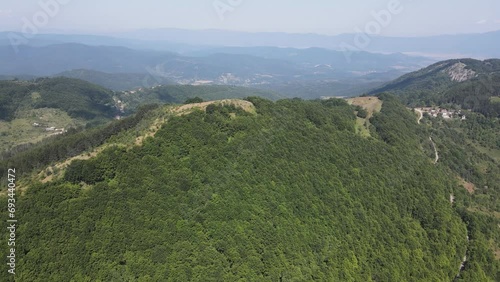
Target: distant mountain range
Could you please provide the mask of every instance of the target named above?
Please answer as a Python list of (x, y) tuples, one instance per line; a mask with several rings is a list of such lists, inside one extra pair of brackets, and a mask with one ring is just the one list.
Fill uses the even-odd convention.
[(318, 98), (322, 96), (349, 96), (361, 94), (405, 74), (433, 64), (438, 60), (404, 53), (439, 55), (447, 57), (460, 57), (462, 53), (478, 58), (499, 56), (500, 31), (481, 34), (457, 35), (411, 38), (373, 37), (363, 51), (340, 50), (349, 45), (356, 47), (351, 41), (358, 35), (349, 34), (330, 36), (312, 34), (252, 33), (212, 30), (197, 31), (173, 29), (158, 29), (107, 35), (85, 35), (41, 34), (14, 48), (10, 44), (13, 37), (23, 35), (0, 31), (0, 79), (27, 78), (45, 76), (62, 76), (82, 79), (115, 90), (124, 90), (170, 84), (209, 85), (226, 85), (243, 86), (278, 91), (281, 95), (289, 97)]
[[(270, 47), (226, 48), (212, 48), (188, 52), (184, 55), (168, 51), (142, 50), (116, 46), (93, 46), (76, 43), (65, 43), (56, 45), (38, 46), (24, 45), (18, 47), (17, 52), (10, 46), (0, 46), (0, 75), (8, 79), (16, 75), (24, 77), (35, 76), (64, 76), (83, 79), (114, 90), (122, 90), (168, 84), (215, 85), (230, 85), (263, 88), (272, 90), (285, 89), (290, 85), (295, 89), (308, 88), (335, 83), (346, 85), (358, 85), (368, 81), (373, 88), (372, 81), (381, 84), (407, 72), (415, 70), (434, 62), (428, 58), (395, 54), (379, 54), (364, 52), (355, 52), (347, 59), (344, 52), (317, 48), (302, 49)], [(336, 94), (322, 92), (317, 94), (309, 93), (300, 96), (317, 98), (321, 96)], [(346, 93), (355, 96), (354, 89), (350, 87)]]
[(83, 69), (67, 71), (52, 75), (55, 77), (64, 77), (80, 79), (96, 84), (115, 91), (122, 91), (134, 89), (147, 85), (152, 87), (160, 85), (176, 84), (167, 78), (159, 77), (154, 77), (148, 74), (138, 73), (109, 73)]
[(305, 48), (316, 47), (337, 50), (342, 50), (350, 45), (362, 51), (373, 52), (395, 53), (400, 52), (415, 53), (448, 57), (466, 56), (483, 58), (500, 57), (500, 50), (495, 47), (500, 45), (500, 31), (477, 34), (444, 35), (424, 37), (400, 37), (368, 36), (370, 42), (361, 48), (355, 44), (356, 34), (344, 34), (332, 36), (313, 34), (297, 34), (274, 32), (276, 33), (254, 33), (217, 30), (200, 30), (162, 29), (152, 29), (118, 34), (114, 36), (133, 39), (159, 41), (159, 40), (170, 41), (192, 45), (231, 46), (275, 46), (299, 48)]
[[(242, 47), (253, 47), (264, 46), (271, 47), (308, 48), (315, 47), (336, 50), (342, 50), (353, 47), (360, 51), (390, 53), (409, 53), (446, 58), (466, 57), (483, 58), (500, 57), (500, 51), (497, 47), (500, 43), (500, 31), (477, 34), (444, 35), (424, 37), (400, 37), (368, 36), (368, 43), (361, 48), (354, 43), (356, 38), (362, 34), (344, 34), (333, 36), (314, 34), (266, 33), (254, 33), (218, 30), (152, 29), (121, 33), (116, 33), (109, 35), (76, 35), (54, 34), (41, 34), (29, 40), (28, 44), (35, 46), (44, 46), (65, 43), (78, 43), (97, 46), (121, 46), (136, 49), (166, 50), (181, 53), (203, 50), (210, 48), (223, 46)], [(22, 36), (18, 33), (0, 32), (0, 45), (10, 45), (12, 38)]]
[(355, 52), (347, 60), (344, 52), (317, 48), (301, 49), (269, 47), (243, 48), (212, 48), (204, 50), (189, 52), (187, 56), (165, 51), (139, 50), (116, 46), (93, 46), (76, 43), (66, 43), (44, 46), (19, 46), (17, 54), (9, 45), (0, 46), (0, 58), (2, 62), (0, 69), (0, 74), (10, 75), (16, 74), (50, 75), (60, 72), (76, 69), (88, 69), (113, 73), (120, 72), (133, 72), (146, 73), (148, 68), (162, 67), (164, 72), (168, 72), (171, 76), (197, 76), (201, 79), (213, 79), (224, 73), (248, 74), (279, 75), (318, 75), (336, 72), (380, 72), (398, 69), (406, 71), (416, 69), (433, 61), (427, 58), (411, 56), (400, 54), (377, 54), (365, 52)]

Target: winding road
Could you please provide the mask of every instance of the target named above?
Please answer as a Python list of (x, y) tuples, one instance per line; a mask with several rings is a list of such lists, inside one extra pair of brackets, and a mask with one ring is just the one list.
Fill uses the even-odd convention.
[[(437, 164), (439, 160), (439, 156), (436, 145), (432, 139), (432, 137), (429, 137), (429, 139), (431, 142), (433, 146), (435, 154), (435, 157), (434, 164)], [(414, 110), (419, 114), (418, 121), (417, 119), (418, 124), (421, 124), (421, 120), (423, 119), (423, 111), (420, 110), (415, 108)]]
[(415, 111), (419, 113), (418, 124), (420, 124), (423, 117), (423, 111), (419, 110), (420, 109), (415, 109)]
[[(459, 279), (462, 272), (465, 268), (465, 266), (467, 262), (467, 249), (464, 255), (463, 259), (459, 268), (459, 272), (458, 273), (453, 281), (457, 281)], [(433, 140), (432, 137), (428, 137), (433, 146), (435, 154), (435, 157), (434, 164), (437, 164), (439, 160), (439, 156), (436, 145)], [(415, 111), (419, 113), (419, 116), (417, 121), (419, 125), (420, 124), (423, 117), (423, 113), (421, 110), (415, 109)], [(454, 199), (454, 197), (452, 193), (450, 196), (450, 201), (453, 205)], [(470, 240), (468, 232), (467, 233), (467, 245), (469, 245)]]

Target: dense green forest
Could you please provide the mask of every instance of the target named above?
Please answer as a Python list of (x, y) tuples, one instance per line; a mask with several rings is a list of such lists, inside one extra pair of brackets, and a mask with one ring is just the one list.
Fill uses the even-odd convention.
[[(499, 268), (489, 248), (488, 239), (496, 233), (484, 233), (489, 220), (466, 210), (467, 198), (457, 194), (458, 202), (450, 205), (449, 196), (460, 188), (447, 166), (434, 164), (421, 148), (431, 129), (417, 124), (415, 116), (391, 95), (382, 95), (383, 109), (371, 119), (371, 138), (356, 134), (356, 108), (342, 100), (306, 101), (296, 99), (273, 102), (260, 98), (248, 98), (256, 106), (256, 113), (250, 113), (233, 106), (209, 105), (206, 110), (180, 116), (171, 116), (154, 137), (147, 138), (142, 145), (129, 147), (111, 146), (90, 160), (73, 161), (62, 178), (44, 184), (26, 179), (27, 186), (17, 202), (19, 212), (17, 281), (451, 281), (457, 275), (464, 253), (470, 252), (470, 263), (462, 276), (467, 281), (499, 281)], [(7, 166), (28, 162), (33, 156), (29, 150), (5, 161)], [(71, 145), (71, 140), (62, 136), (60, 146)], [(1, 236), (0, 245), (5, 249), (7, 237)], [(26, 173), (41, 168), (25, 166)], [(42, 153), (50, 144), (35, 149)], [(133, 125), (123, 130), (135, 130)], [(0, 216), (7, 218), (3, 209)]]
[(16, 116), (16, 112), (22, 109), (37, 108), (53, 108), (62, 110), (68, 113), (71, 117), (91, 120), (97, 118), (108, 118), (113, 117), (115, 113), (112, 92), (101, 87), (77, 79), (61, 78), (39, 78), (33, 81), (0, 81), (0, 120), (13, 120)]
[[(461, 277), (461, 281), (488, 281), (486, 273), (496, 274), (494, 281), (498, 281), (500, 250), (500, 193), (500, 142), (500, 123), (498, 118), (488, 118), (480, 114), (468, 113), (468, 118), (464, 120), (447, 120), (440, 118), (434, 118), (424, 115), (423, 123), (436, 144), (440, 156), (438, 166), (448, 170), (450, 175), (455, 175), (462, 184), (454, 193), (456, 209), (462, 214), (463, 221), (467, 223), (470, 240), (467, 253), (468, 259)], [(433, 154), (430, 143), (424, 144), (429, 154)]]
[(432, 139), (421, 142), (422, 148), (430, 158), (435, 155), (434, 145), (439, 155), (438, 167), (448, 171), (448, 175), (456, 178), (460, 184), (459, 188), (453, 192), (451, 198), (467, 226), (469, 238), (464, 267), (457, 280), (464, 281), (499, 281), (500, 237), (500, 105), (500, 60), (496, 59), (481, 61), (469, 59), (460, 59), (441, 62), (413, 73), (408, 74), (372, 92), (388, 91), (398, 95), (399, 100), (410, 107), (423, 106), (437, 106), (448, 109), (465, 109), (466, 120), (434, 118), (424, 113), (422, 127)]

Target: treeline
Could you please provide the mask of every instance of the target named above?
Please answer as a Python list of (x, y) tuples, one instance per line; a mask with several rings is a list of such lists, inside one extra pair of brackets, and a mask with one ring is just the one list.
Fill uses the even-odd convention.
[(70, 158), (103, 144), (108, 139), (112, 136), (122, 131), (130, 129), (136, 125), (151, 111), (157, 108), (159, 105), (148, 105), (140, 108), (135, 115), (118, 121), (114, 121), (105, 126), (101, 126), (96, 128), (85, 130), (71, 130), (67, 133), (61, 136), (52, 137), (33, 145), (19, 147), (20, 151), (12, 151), (3, 154), (0, 163), (0, 170), (5, 171), (9, 168), (15, 167), (19, 175), (30, 174), (33, 170), (42, 168), (52, 163)]

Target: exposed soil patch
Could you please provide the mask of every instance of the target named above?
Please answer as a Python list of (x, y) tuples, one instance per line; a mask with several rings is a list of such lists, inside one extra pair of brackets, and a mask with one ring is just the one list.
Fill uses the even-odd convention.
[(256, 111), (255, 106), (251, 102), (237, 99), (227, 99), (225, 100), (211, 101), (207, 102), (191, 104), (184, 105), (174, 109), (173, 108), (173, 112), (179, 115), (183, 115), (191, 113), (194, 109), (205, 110), (208, 106), (212, 104), (221, 105), (232, 105), (236, 107), (239, 107), (248, 112), (253, 113)]
[(473, 183), (467, 181), (460, 177), (458, 177), (459, 181), (460, 184), (471, 194), (475, 193), (476, 187)]

